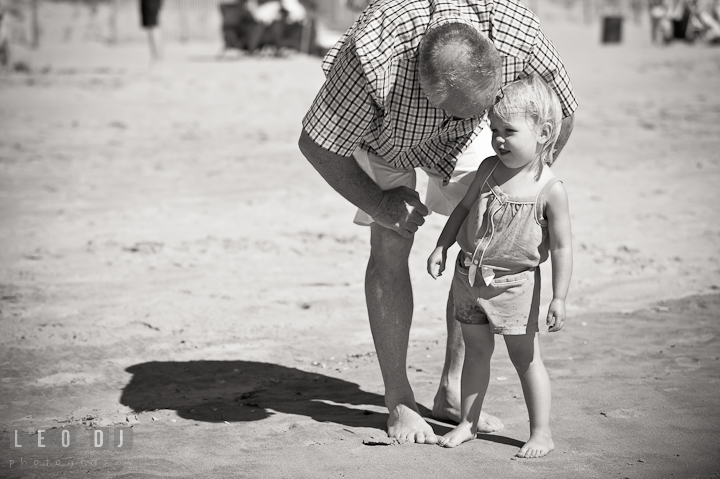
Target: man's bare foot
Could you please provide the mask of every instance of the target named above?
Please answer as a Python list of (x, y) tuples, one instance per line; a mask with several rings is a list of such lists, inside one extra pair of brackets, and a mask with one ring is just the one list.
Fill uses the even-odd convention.
[[(457, 424), (460, 422), (460, 399), (459, 395), (452, 394), (449, 390), (441, 387), (435, 395), (432, 413), (432, 417), (437, 420), (445, 422), (451, 422)], [(481, 412), (478, 425), (478, 432), (483, 433), (494, 433), (504, 428), (503, 424), (497, 417)]]
[(388, 436), (397, 439), (402, 442), (409, 442), (421, 444), (437, 444), (438, 438), (435, 434), (432, 428), (420, 415), (416, 409), (407, 405), (401, 403), (394, 407), (389, 409), (389, 417), (387, 422), (388, 430)]
[(439, 438), (438, 444), (443, 447), (452, 448), (475, 438), (476, 434), (473, 430), (472, 423), (466, 421), (462, 421), (451, 431), (447, 434)]
[(504, 428), (504, 426), (500, 419), (494, 416), (485, 413), (481, 411), (478, 424), (477, 432), (482, 433), (493, 433), (498, 431)]
[(461, 400), (459, 395), (453, 393), (450, 389), (446, 388), (441, 385), (436, 394), (434, 399), (432, 413), (432, 418), (445, 422), (451, 422), (457, 424), (460, 420), (460, 408)]
[(538, 431), (533, 433), (532, 433), (530, 438), (518, 452), (515, 456), (525, 458), (538, 458), (546, 455), (555, 448), (553, 440), (549, 431)]

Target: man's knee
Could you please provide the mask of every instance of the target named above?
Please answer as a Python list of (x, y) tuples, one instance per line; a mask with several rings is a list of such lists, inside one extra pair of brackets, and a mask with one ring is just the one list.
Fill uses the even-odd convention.
[(387, 266), (396, 267), (403, 266), (407, 267), (408, 258), (413, 244), (413, 238), (405, 238), (393, 231), (373, 223), (371, 226), (371, 250), (370, 261), (379, 266)]

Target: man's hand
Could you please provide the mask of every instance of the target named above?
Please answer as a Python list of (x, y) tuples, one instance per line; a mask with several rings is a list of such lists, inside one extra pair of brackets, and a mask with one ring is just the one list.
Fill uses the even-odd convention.
[(406, 238), (412, 238), (414, 234), (425, 221), (424, 217), (428, 214), (428, 208), (420, 201), (419, 194), (414, 190), (405, 186), (401, 186), (393, 189), (384, 191), (377, 212), (371, 215), (374, 221), (380, 225), (393, 231)]
[(446, 249), (441, 246), (437, 246), (433, 252), (432, 252), (427, 261), (427, 269), (429, 274), (435, 279), (442, 275), (442, 273), (445, 269), (446, 258), (447, 254)]
[(327, 182), (346, 199), (371, 216), (375, 222), (384, 227), (394, 231), (405, 238), (412, 238), (418, 227), (424, 223), (424, 218), (428, 213), (428, 209), (420, 200), (417, 192), (407, 187), (400, 187), (384, 191), (366, 174), (352, 157), (343, 157), (324, 149), (313, 142), (303, 129), (299, 142), (299, 147), (305, 157)]
[(565, 301), (560, 299), (553, 299), (549, 306), (547, 318), (548, 332), (555, 332), (559, 331), (563, 328), (566, 315)]

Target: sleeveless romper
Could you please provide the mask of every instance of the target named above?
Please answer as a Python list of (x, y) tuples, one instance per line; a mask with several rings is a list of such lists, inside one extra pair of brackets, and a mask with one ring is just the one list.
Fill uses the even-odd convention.
[(544, 215), (547, 193), (559, 179), (554, 177), (548, 180), (535, 197), (518, 197), (505, 194), (495, 182), (492, 173), (500, 160), (494, 157), (487, 160), (491, 169), (484, 181), (478, 198), (471, 209), (457, 236), (457, 241), (461, 248), (456, 265), (452, 286), (456, 320), (469, 324), (489, 324), (493, 334), (519, 335), (538, 331), (540, 288), (540, 264), (548, 258), (549, 244), (547, 221)]

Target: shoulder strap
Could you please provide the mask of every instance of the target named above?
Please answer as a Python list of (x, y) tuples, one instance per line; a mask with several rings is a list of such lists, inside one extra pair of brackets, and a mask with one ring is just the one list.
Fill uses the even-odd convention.
[(486, 175), (482, 185), (481, 190), (482, 192), (482, 188), (487, 184), (489, 189), (490, 187), (488, 181), (496, 168), (500, 161), (498, 157), (494, 156), (495, 160), (494, 164), (487, 175)]
[(546, 203), (546, 198), (551, 188), (558, 182), (562, 182), (559, 178), (555, 177), (549, 179), (538, 194), (535, 202), (536, 214), (536, 220), (540, 225), (544, 226), (547, 222), (544, 215)]

